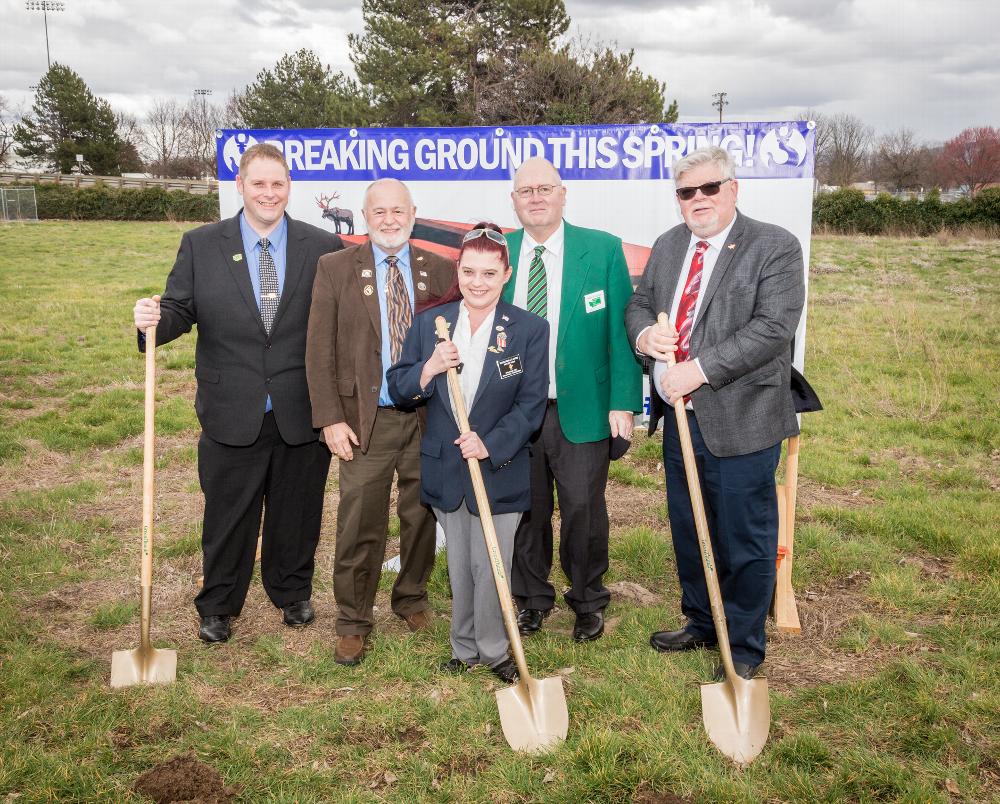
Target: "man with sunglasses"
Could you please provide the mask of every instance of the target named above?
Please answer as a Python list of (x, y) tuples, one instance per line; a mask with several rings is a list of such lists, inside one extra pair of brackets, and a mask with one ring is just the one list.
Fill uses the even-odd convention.
[(389, 393), (385, 372), (398, 358), (416, 307), (447, 292), (456, 274), (452, 261), (409, 244), (416, 212), (409, 190), (400, 180), (385, 178), (371, 183), (364, 194), (363, 212), (369, 240), (318, 260), (304, 356), (314, 421), (331, 453), (339, 459), (339, 498), (334, 565), (334, 592), (338, 605), (336, 663), (355, 666), (363, 660), (374, 624), (373, 611), (388, 534), (391, 487), (396, 477), (401, 566), (391, 592), (391, 608), (415, 632), (429, 627), (426, 585), (434, 562), (435, 524), (432, 512), (420, 502), (420, 415)]
[[(680, 630), (654, 632), (649, 643), (661, 653), (715, 646), (716, 640), (674, 415), (664, 416), (665, 405), (685, 404), (701, 480), (734, 661), (739, 675), (752, 679), (765, 656), (765, 621), (775, 582), (778, 516), (774, 476), (783, 439), (799, 431), (789, 387), (792, 341), (804, 305), (804, 267), (800, 242), (785, 229), (746, 217), (736, 210), (738, 184), (732, 159), (725, 150), (711, 147), (694, 151), (674, 165), (676, 193), (684, 222), (660, 236), (654, 245), (640, 283), (625, 312), (628, 335), (639, 353), (652, 361), (650, 435), (664, 417), (664, 455), (669, 519), (682, 594), (681, 609), (688, 622)], [(656, 323), (658, 312), (669, 313), (670, 326), (664, 332)], [(677, 364), (667, 368), (671, 351)]]
[(624, 309), (633, 291), (620, 239), (604, 232), (574, 226), (563, 220), (566, 190), (554, 165), (539, 158), (524, 161), (516, 173), (511, 198), (522, 229), (507, 234), (513, 274), (504, 291), (504, 300), (547, 319), (550, 325), (548, 402), (542, 427), (531, 439), (531, 509), (523, 516), (516, 535), (511, 588), (519, 606), (518, 627), (524, 635), (538, 631), (555, 602), (555, 590), (549, 579), (552, 566), (554, 490), (558, 493), (560, 519), (560, 564), (571, 585), (564, 598), (576, 615), (573, 637), (578, 643), (597, 639), (604, 633), (604, 610), (611, 596), (602, 579), (608, 568), (609, 525), (605, 496), (612, 440), (627, 446), (641, 402), (641, 371), (623, 327)]

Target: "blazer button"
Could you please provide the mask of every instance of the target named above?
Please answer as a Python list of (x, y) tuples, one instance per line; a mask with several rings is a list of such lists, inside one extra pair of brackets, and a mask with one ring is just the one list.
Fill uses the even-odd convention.
[(371, 389), (371, 393), (377, 393), (378, 391), (378, 387), (374, 386), (372, 386)]

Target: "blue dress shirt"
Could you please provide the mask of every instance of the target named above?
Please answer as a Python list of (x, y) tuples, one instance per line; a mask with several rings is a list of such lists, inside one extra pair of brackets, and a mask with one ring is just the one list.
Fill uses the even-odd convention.
[[(245, 215), (241, 211), (239, 220), (244, 252), (256, 302), (260, 310), (260, 297), (261, 291), (259, 265), (261, 251), (260, 236), (245, 220)], [(283, 290), (286, 268), (287, 219), (283, 216), (279, 226), (268, 236), (269, 246), (268, 250), (275, 265), (278, 280), (279, 298)], [(265, 413), (272, 410), (271, 396), (267, 396), (265, 408)]]
[[(390, 340), (387, 313), (387, 293), (388, 267), (386, 260), (387, 254), (372, 242), (376, 272), (376, 284), (380, 311), (381, 333), (381, 360), (382, 364), (381, 383), (379, 395), (379, 405), (385, 406), (396, 404), (389, 392), (386, 377), (386, 371), (392, 364), (390, 348)], [(414, 292), (412, 274), (410, 267), (410, 248), (407, 242), (396, 256), (398, 260), (397, 266), (403, 278), (407, 291), (412, 311), (414, 304)]]

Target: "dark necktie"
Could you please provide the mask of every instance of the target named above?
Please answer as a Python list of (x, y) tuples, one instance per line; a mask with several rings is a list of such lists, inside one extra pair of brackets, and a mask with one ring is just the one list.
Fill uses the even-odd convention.
[(390, 339), (390, 356), (393, 363), (398, 362), (404, 340), (411, 323), (412, 313), (408, 293), (401, 272), (398, 267), (398, 257), (389, 255), (386, 259), (388, 271), (386, 294), (388, 327)]
[(704, 255), (709, 247), (709, 243), (705, 241), (698, 241), (690, 266), (688, 277), (683, 291), (677, 313), (675, 327), (678, 337), (675, 353), (676, 362), (682, 362), (688, 359), (691, 336), (695, 315), (696, 306), (704, 267)]
[(259, 242), (261, 250), (259, 261), (260, 300), (260, 312), (265, 331), (270, 334), (272, 326), (279, 303), (279, 287), (276, 267), (269, 250), (269, 242), (267, 238), (261, 238)]
[(545, 246), (539, 245), (534, 248), (534, 255), (529, 266), (528, 287), (526, 309), (531, 312), (543, 318), (547, 318), (547, 282), (545, 266), (542, 256), (545, 250)]

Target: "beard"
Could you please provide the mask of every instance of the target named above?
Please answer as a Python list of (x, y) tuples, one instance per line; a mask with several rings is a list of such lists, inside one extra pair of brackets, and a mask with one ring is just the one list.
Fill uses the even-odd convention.
[(374, 244), (384, 251), (392, 251), (401, 248), (409, 239), (413, 229), (413, 222), (407, 226), (401, 228), (396, 232), (382, 232), (376, 229), (369, 232), (369, 238)]

